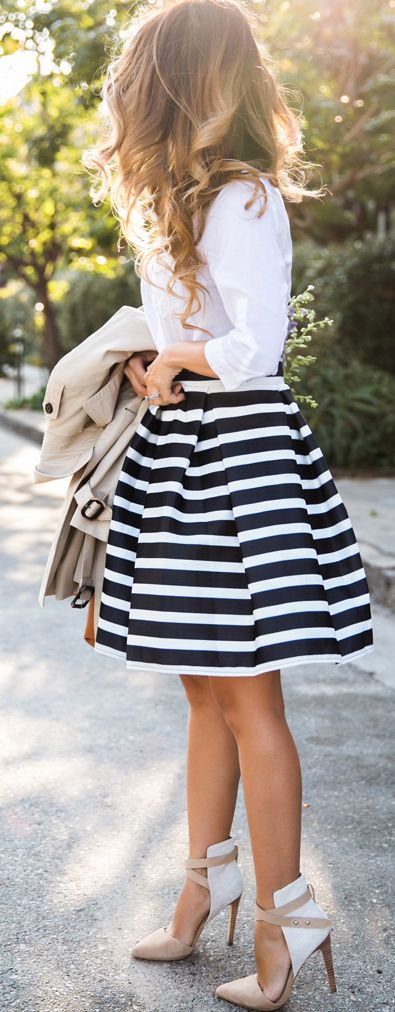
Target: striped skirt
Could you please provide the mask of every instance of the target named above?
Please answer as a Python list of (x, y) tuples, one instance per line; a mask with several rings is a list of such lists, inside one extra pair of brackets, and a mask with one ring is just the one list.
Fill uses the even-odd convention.
[(127, 668), (143, 671), (220, 676), (251, 676), (305, 662), (346, 662), (372, 649), (372, 628), (368, 587), (352, 525), (323, 456), (285, 381), (278, 375), (245, 382), (235, 392), (226, 392), (220, 380), (205, 378), (182, 380), (187, 399), (179, 405), (161, 407), (148, 403), (128, 448), (116, 490), (106, 556), (106, 564), (95, 650), (124, 661)]

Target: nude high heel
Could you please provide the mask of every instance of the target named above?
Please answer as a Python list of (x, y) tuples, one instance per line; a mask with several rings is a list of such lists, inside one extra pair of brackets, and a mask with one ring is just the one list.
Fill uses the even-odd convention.
[[(149, 935), (134, 946), (131, 954), (133, 958), (152, 960), (171, 961), (184, 959), (193, 952), (204, 928), (221, 910), (229, 906), (229, 915), (227, 937), (227, 944), (232, 946), (239, 904), (243, 888), (243, 882), (240, 870), (237, 864), (238, 850), (231, 836), (228, 840), (207, 847), (207, 857), (199, 859), (188, 859), (185, 863), (187, 877), (192, 879), (210, 892), (210, 908), (196, 930), (192, 945), (185, 944), (169, 933), (168, 927), (162, 927)], [(207, 868), (207, 877), (197, 872), (198, 868)]]
[(282, 1007), (290, 997), (296, 976), (303, 964), (314, 951), (320, 950), (323, 956), (327, 973), (329, 987), (332, 993), (336, 991), (336, 985), (332, 959), (330, 935), (332, 924), (315, 901), (315, 893), (312, 885), (307, 883), (302, 874), (295, 881), (273, 893), (275, 908), (264, 910), (256, 904), (256, 919), (280, 925), (288, 947), (291, 963), (282, 992), (276, 1001), (271, 1001), (265, 994), (259, 983), (257, 973), (220, 986), (216, 991), (217, 996), (240, 1007), (261, 1012), (271, 1012)]

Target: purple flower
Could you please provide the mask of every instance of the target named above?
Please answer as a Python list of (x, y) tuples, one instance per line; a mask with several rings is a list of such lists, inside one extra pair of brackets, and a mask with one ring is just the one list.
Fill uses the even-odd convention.
[(285, 341), (287, 341), (291, 336), (293, 334), (297, 332), (298, 326), (296, 318), (296, 314), (293, 306), (289, 303), (288, 312), (288, 327), (286, 336)]

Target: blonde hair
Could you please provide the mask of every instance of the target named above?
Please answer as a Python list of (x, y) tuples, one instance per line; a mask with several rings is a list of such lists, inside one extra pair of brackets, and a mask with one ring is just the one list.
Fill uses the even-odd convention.
[(254, 19), (234, 0), (179, 0), (175, 3), (165, 2), (159, 10), (146, 12), (131, 24), (136, 28), (119, 55), (110, 63), (104, 87), (104, 103), (109, 115), (109, 133), (97, 150), (85, 154), (84, 165), (99, 172), (99, 188), (92, 191), (95, 201), (102, 201), (108, 193), (123, 234), (135, 253), (136, 273), (146, 278), (150, 258), (163, 254), (170, 273), (167, 291), (172, 292), (178, 278), (186, 287), (186, 306), (179, 316), (185, 328), (193, 327), (186, 319), (201, 307), (198, 291), (206, 290), (195, 274), (203, 261), (196, 246), (203, 233), (208, 208), (224, 184), (237, 178), (251, 181), (255, 190), (244, 207), (249, 208), (261, 193), (264, 200), (257, 217), (264, 213), (268, 197), (260, 175), (266, 176), (288, 201), (299, 202), (306, 196), (322, 196), (323, 189), (309, 190), (305, 186), (315, 165), (304, 158), (299, 119), (287, 105), (284, 88), (277, 83), (268, 62), (253, 34)]

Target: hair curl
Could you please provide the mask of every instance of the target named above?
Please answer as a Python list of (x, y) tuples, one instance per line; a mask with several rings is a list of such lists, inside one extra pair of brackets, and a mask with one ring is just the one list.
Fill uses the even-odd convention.
[(244, 207), (249, 208), (261, 193), (264, 198), (257, 217), (264, 213), (268, 197), (260, 176), (264, 175), (280, 190), (286, 200), (299, 203), (305, 196), (322, 197), (323, 189), (308, 190), (305, 186), (316, 164), (305, 160), (298, 116), (287, 106), (286, 89), (277, 82), (268, 60), (254, 36), (254, 18), (235, 0), (166, 0), (159, 10), (150, 8), (132, 20), (132, 32), (120, 54), (109, 64), (104, 89), (104, 105), (109, 117), (109, 131), (101, 146), (83, 156), (86, 168), (98, 170), (99, 187), (91, 193), (98, 203), (110, 192), (112, 207), (127, 241), (134, 251), (137, 274), (147, 278), (147, 264), (158, 255), (171, 273), (166, 290), (172, 293), (178, 278), (185, 285), (186, 306), (179, 316), (184, 327), (192, 328), (187, 318), (201, 308), (198, 291), (207, 291), (195, 274), (203, 262), (196, 245), (203, 233), (208, 208), (224, 184), (233, 179), (251, 180), (255, 189)]

